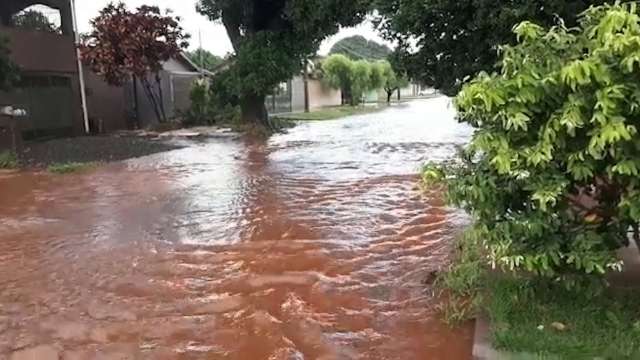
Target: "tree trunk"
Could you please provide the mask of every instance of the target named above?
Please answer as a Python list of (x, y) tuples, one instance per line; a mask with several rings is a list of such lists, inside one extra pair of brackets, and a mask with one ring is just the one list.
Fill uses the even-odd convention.
[(133, 79), (133, 86), (134, 108), (134, 113), (135, 111), (133, 128), (137, 130), (138, 129), (140, 128), (140, 113), (139, 109), (138, 88), (138, 81), (136, 76), (134, 74)]
[(158, 95), (154, 92), (153, 85), (149, 82), (148, 78), (144, 77), (141, 80), (147, 96), (152, 106), (157, 119), (159, 123), (164, 123), (166, 119), (163, 115), (161, 111), (160, 104), (158, 101)]
[(265, 105), (266, 95), (248, 95), (240, 100), (241, 114), (241, 118), (243, 123), (256, 125), (264, 127), (270, 130), (274, 130), (270, 123), (268, 114)]
[(307, 70), (307, 61), (305, 60), (303, 67), (303, 71), (304, 93), (304, 107), (305, 113), (309, 113), (310, 111), (309, 84), (309, 78)]
[(387, 98), (387, 104), (390, 104), (391, 103), (391, 99), (393, 94), (393, 90), (390, 91), (386, 90)]
[(158, 88), (159, 94), (159, 109), (163, 119), (166, 121), (168, 118), (166, 114), (164, 98), (163, 89), (163, 87), (159, 73), (156, 73), (155, 76), (156, 84)]

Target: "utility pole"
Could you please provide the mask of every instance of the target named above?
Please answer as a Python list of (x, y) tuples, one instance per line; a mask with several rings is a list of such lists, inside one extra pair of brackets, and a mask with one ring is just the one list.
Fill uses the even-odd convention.
[(79, 82), (80, 86), (81, 102), (84, 124), (85, 133), (89, 134), (91, 129), (90, 128), (88, 113), (85, 79), (84, 76), (84, 70), (82, 64), (80, 50), (80, 39), (77, 21), (77, 16), (75, 2), (74, 0), (70, 0), (71, 11), (76, 51), (76, 56), (78, 71)]

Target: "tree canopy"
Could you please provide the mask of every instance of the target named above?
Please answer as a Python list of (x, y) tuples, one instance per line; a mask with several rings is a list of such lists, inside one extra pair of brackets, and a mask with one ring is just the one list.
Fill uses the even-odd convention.
[(543, 26), (555, 25), (560, 16), (568, 27), (576, 25), (576, 16), (593, 4), (601, 3), (604, 1), (576, 0), (513, 1), (501, 2), (486, 0), (436, 0), (422, 1), (400, 0), (376, 0), (376, 6), (381, 16), (376, 20), (385, 38), (399, 42), (400, 58), (406, 67), (411, 78), (439, 90), (448, 95), (455, 95), (460, 89), (463, 83), (481, 71), (491, 72), (498, 69), (498, 45), (515, 43), (516, 39), (511, 30), (514, 25), (522, 21), (531, 20)]
[(426, 180), (446, 177), (450, 198), (454, 204), (464, 207), (477, 220), (471, 233), (487, 247), (486, 255), (492, 264), (514, 270), (523, 270), (545, 276), (568, 279), (572, 274), (600, 274), (621, 268), (614, 251), (628, 243), (628, 230), (633, 227), (636, 241), (640, 240), (638, 225), (640, 221), (640, 142), (637, 119), (640, 115), (640, 16), (635, 3), (592, 8), (579, 18), (579, 27), (573, 30), (560, 25), (547, 29), (530, 22), (524, 22), (515, 28), (518, 44), (503, 48), (500, 74), (481, 74), (466, 85), (456, 99), (460, 119), (477, 130), (459, 162), (443, 169), (429, 166), (425, 172)]
[(214, 71), (224, 60), (220, 57), (216, 55), (205, 49), (200, 48), (193, 51), (188, 52), (187, 55), (194, 63), (203, 68), (210, 71)]
[(369, 0), (354, 0), (346, 2), (339, 0), (309, 0), (305, 1), (285, 0), (270, 1), (256, 0), (200, 0), (197, 7), (199, 12), (207, 16), (213, 21), (221, 21), (225, 27), (235, 51), (235, 55), (227, 71), (216, 82), (226, 87), (229, 94), (236, 98), (242, 108), (242, 121), (271, 127), (264, 103), (265, 97), (281, 83), (290, 79), (292, 75), (301, 70), (305, 60), (316, 52), (322, 40), (338, 31), (342, 27), (352, 26), (361, 22), (369, 9)]
[(385, 45), (367, 39), (360, 35), (348, 37), (340, 40), (334, 44), (330, 51), (329, 55), (338, 54), (342, 54), (354, 60), (369, 60), (367, 61), (383, 60), (387, 58), (392, 51), (390, 48)]
[[(341, 54), (336, 54), (328, 57), (322, 63), (322, 76), (326, 84), (334, 88), (341, 89), (343, 96), (343, 103), (349, 102), (353, 105), (358, 104), (366, 92), (379, 89), (385, 89), (385, 91), (392, 93), (404, 84), (401, 79), (403, 78), (397, 75), (388, 61), (384, 60), (370, 62), (365, 60), (354, 61)], [(387, 98), (390, 101), (391, 94)]]
[(13, 16), (12, 21), (14, 26), (32, 30), (39, 31), (57, 33), (61, 32), (60, 27), (54, 24), (41, 12), (36, 10), (30, 9), (17, 14)]
[(163, 63), (178, 56), (188, 45), (187, 41), (188, 37), (179, 24), (180, 18), (163, 14), (158, 7), (142, 6), (133, 11), (128, 10), (124, 3), (118, 4), (110, 4), (101, 11), (98, 17), (91, 21), (93, 28), (90, 34), (86, 35), (81, 50), (83, 61), (98, 75), (111, 85), (120, 86), (132, 79), (139, 79), (142, 83), (147, 96), (154, 108), (158, 121), (162, 122), (166, 120), (162, 90), (160, 82), (159, 73), (163, 68)]

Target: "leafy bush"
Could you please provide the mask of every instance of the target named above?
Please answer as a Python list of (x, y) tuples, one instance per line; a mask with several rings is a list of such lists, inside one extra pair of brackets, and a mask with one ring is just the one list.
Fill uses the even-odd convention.
[(14, 169), (18, 167), (18, 161), (15, 153), (10, 151), (0, 151), (0, 169)]
[(568, 29), (561, 25), (546, 30), (530, 22), (525, 22), (513, 28), (519, 39), (516, 45), (502, 47), (501, 74), (481, 74), (465, 87), (456, 100), (460, 120), (478, 129), (457, 163), (444, 166), (427, 166), (423, 176), (427, 182), (446, 178), (450, 202), (469, 211), (474, 217), (473, 236), (482, 239), (490, 264), (511, 270), (530, 272), (540, 276), (566, 280), (581, 279), (570, 275), (591, 274), (602, 275), (611, 270), (620, 270), (622, 264), (616, 257), (615, 250), (627, 244), (629, 228), (637, 228), (640, 214), (640, 139), (638, 132), (640, 109), (640, 18), (635, 4), (616, 4), (592, 8), (581, 14), (578, 28)]
[(183, 122), (185, 126), (211, 125), (224, 123), (228, 124), (237, 122), (239, 117), (239, 107), (232, 105), (230, 101), (226, 101), (220, 98), (218, 89), (213, 89), (210, 85), (210, 81), (206, 79), (201, 79), (194, 82), (190, 93), (191, 107), (185, 114)]

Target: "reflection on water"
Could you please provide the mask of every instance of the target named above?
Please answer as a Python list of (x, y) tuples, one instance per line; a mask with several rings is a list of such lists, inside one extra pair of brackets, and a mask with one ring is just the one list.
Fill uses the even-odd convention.
[(423, 281), (429, 272), (445, 266), (453, 237), (463, 220), (445, 208), (439, 194), (423, 194), (417, 187), (417, 170), (425, 160), (446, 158), (470, 136), (470, 130), (455, 122), (447, 98), (418, 101), (378, 113), (341, 120), (301, 124), (287, 134), (275, 136), (266, 144), (216, 139), (166, 153), (103, 167), (91, 173), (66, 176), (39, 174), (8, 175), (0, 178), (0, 359), (16, 350), (45, 345), (65, 359), (465, 359), (470, 355), (470, 329), (450, 330), (437, 320), (434, 308), (436, 301)]

